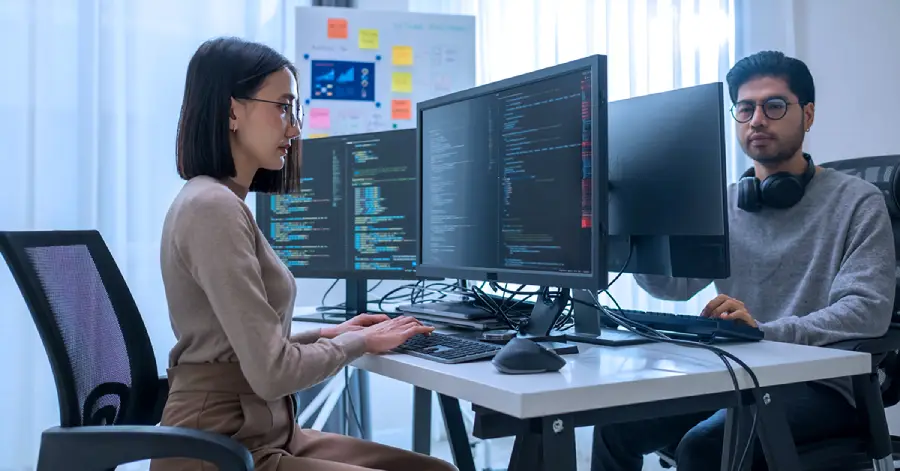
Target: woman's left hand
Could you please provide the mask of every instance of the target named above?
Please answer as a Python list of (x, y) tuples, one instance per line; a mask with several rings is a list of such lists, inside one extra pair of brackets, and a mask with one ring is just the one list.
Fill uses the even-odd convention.
[(338, 325), (330, 327), (325, 327), (321, 329), (321, 336), (330, 339), (347, 332), (360, 330), (366, 327), (380, 323), (389, 320), (389, 316), (382, 314), (366, 314), (365, 313), (356, 316)]

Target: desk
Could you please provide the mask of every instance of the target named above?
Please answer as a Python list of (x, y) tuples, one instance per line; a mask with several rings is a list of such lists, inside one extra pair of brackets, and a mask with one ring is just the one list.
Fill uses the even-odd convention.
[[(737, 401), (730, 376), (723, 362), (709, 351), (666, 344), (650, 344), (622, 347), (607, 347), (579, 344), (580, 354), (564, 356), (568, 363), (559, 372), (534, 375), (511, 376), (498, 373), (489, 361), (449, 365), (401, 354), (367, 355), (352, 363), (355, 367), (410, 384), (420, 389), (438, 393), (456, 463), (461, 471), (474, 469), (468, 443), (459, 443), (459, 398), (477, 406), (476, 433), (483, 438), (517, 435), (515, 454), (543, 448), (543, 462), (551, 463), (554, 470), (575, 470), (574, 428), (578, 426), (627, 421), (685, 413), (734, 407)], [(793, 444), (779, 409), (778, 385), (871, 373), (870, 355), (863, 353), (764, 341), (756, 343), (720, 346), (748, 364), (759, 380), (760, 388), (745, 395), (748, 404), (766, 405), (757, 408), (759, 416), (757, 430), (764, 447), (769, 442), (789, 442), (771, 457), (766, 453), (771, 469), (799, 469)], [(753, 384), (745, 371), (734, 365), (742, 389)], [(320, 324), (294, 322), (294, 331), (318, 328)], [(421, 393), (417, 390), (416, 398), (421, 401)]]

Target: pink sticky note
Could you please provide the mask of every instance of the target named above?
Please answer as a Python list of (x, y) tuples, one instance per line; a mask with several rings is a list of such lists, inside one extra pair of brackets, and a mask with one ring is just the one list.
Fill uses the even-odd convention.
[(330, 129), (330, 108), (310, 108), (309, 124), (312, 129)]

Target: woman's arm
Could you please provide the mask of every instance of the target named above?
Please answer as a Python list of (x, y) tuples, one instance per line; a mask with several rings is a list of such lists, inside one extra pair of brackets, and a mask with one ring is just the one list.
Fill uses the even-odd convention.
[(269, 305), (256, 252), (256, 229), (250, 212), (240, 200), (229, 195), (210, 192), (191, 201), (190, 214), (182, 214), (184, 223), (176, 237), (177, 249), (193, 276), (205, 293), (241, 365), (243, 373), (256, 394), (267, 400), (273, 400), (319, 383), (365, 352), (367, 342), (360, 332), (349, 332), (330, 339), (300, 336), (311, 343), (294, 342), (285, 335), (279, 314)]

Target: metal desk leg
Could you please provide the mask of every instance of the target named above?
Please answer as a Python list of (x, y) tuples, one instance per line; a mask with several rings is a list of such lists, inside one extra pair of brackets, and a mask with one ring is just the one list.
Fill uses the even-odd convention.
[(546, 417), (541, 419), (541, 429), (543, 448), (542, 452), (541, 467), (542, 471), (576, 471), (575, 421), (573, 415), (560, 415), (562, 416)]
[(469, 442), (468, 435), (465, 429), (461, 410), (458, 399), (448, 396), (442, 394), (438, 394), (438, 398), (445, 424), (454, 462), (459, 471), (476, 471), (473, 454)]
[(864, 428), (868, 433), (869, 438), (868, 453), (873, 463), (873, 470), (878, 471), (894, 471), (893, 450), (889, 429), (884, 412), (884, 406), (881, 394), (881, 388), (877, 374), (860, 375), (852, 377), (854, 394), (857, 399), (857, 408), (862, 411), (861, 416)]
[(517, 434), (511, 454), (508, 469), (507, 471), (527, 471), (540, 468), (542, 457), (541, 434), (531, 432), (530, 427), (527, 426)]
[(430, 456), (431, 450), (431, 432), (432, 410), (432, 391), (417, 387), (414, 387), (413, 396), (413, 420), (412, 429), (413, 433), (412, 442), (412, 451)]
[(772, 389), (753, 389), (752, 394), (754, 399), (757, 416), (756, 430), (770, 471), (792, 471), (801, 469), (798, 453), (780, 401), (779, 390), (774, 388)]

